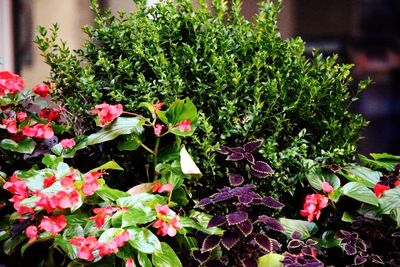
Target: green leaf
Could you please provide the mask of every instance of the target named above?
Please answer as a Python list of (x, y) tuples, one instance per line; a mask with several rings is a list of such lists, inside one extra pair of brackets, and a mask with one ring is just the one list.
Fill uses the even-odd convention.
[(358, 182), (349, 182), (342, 187), (342, 193), (347, 196), (362, 202), (377, 206), (379, 205), (378, 200), (374, 193), (365, 185)]
[(41, 162), (49, 168), (55, 168), (61, 161), (62, 163), (62, 158), (58, 157), (54, 155), (52, 155), (48, 154), (44, 156)]
[(135, 133), (133, 133), (133, 134), (125, 136), (122, 139), (117, 146), (120, 151), (132, 151), (136, 150), (140, 147), (143, 140), (143, 135), (138, 135)]
[(397, 224), (397, 228), (399, 228), (400, 226), (400, 207), (398, 208), (397, 208), (391, 211), (390, 216), (396, 223)]
[(0, 230), (0, 241), (4, 240), (10, 237), (11, 235), (12, 234), (8, 231)]
[(145, 228), (130, 228), (128, 230), (130, 234), (131, 239), (128, 241), (131, 246), (140, 251), (144, 253), (150, 254), (152, 253), (159, 252), (162, 248), (160, 242), (156, 236), (149, 230)]
[(59, 234), (54, 240), (54, 244), (63, 250), (69, 258), (69, 259), (73, 260), (76, 259), (77, 256), (75, 251), (73, 247), (68, 241), (61, 236)]
[(382, 173), (377, 171), (374, 171), (368, 168), (360, 166), (351, 166), (353, 167), (348, 167), (343, 171), (341, 173), (344, 177), (350, 181), (355, 182), (361, 183), (367, 186), (368, 187), (373, 188), (375, 185), (379, 180), (382, 175)]
[(20, 234), (16, 236), (12, 238), (11, 238), (4, 242), (3, 247), (3, 252), (8, 255), (11, 255), (15, 250), (17, 246), (25, 240), (26, 240), (26, 236), (22, 234)]
[(4, 149), (19, 153), (31, 154), (33, 152), (36, 145), (35, 140), (34, 142), (32, 138), (26, 138), (22, 140), (22, 141), (18, 143), (10, 139), (3, 139), (0, 143), (0, 147)]
[(400, 187), (396, 187), (392, 189), (390, 189), (385, 191), (382, 196), (378, 199), (378, 201), (380, 205), (380, 212), (383, 214), (389, 214), (394, 210), (400, 208)]
[(340, 198), (342, 194), (342, 192), (340, 188), (339, 189), (335, 189), (331, 192), (328, 195), (329, 199), (333, 201), (333, 202), (337, 202)]
[(289, 238), (290, 238), (293, 232), (297, 231), (301, 234), (301, 238), (302, 240), (306, 239), (314, 234), (318, 231), (318, 227), (315, 223), (301, 220), (297, 220), (285, 218), (279, 218), (279, 221), (284, 228), (284, 229), (283, 233)]
[(335, 232), (333, 231), (325, 231), (320, 239), (317, 239), (318, 243), (318, 247), (319, 246), (323, 248), (330, 248), (335, 247), (340, 248), (341, 246), (341, 239), (335, 237)]
[(381, 159), (388, 160), (393, 160), (399, 162), (400, 162), (400, 156), (390, 154), (386, 153), (370, 153), (370, 155), (373, 159), (378, 160), (383, 160)]
[[(170, 106), (165, 112), (161, 111), (157, 111), (157, 114), (161, 121), (163, 121), (169, 127), (169, 131), (174, 134), (180, 136), (188, 136), (192, 135), (197, 125), (198, 117), (197, 110), (195, 106), (192, 101), (188, 97), (184, 100), (177, 100), (173, 103)], [(185, 120), (190, 120), (191, 124), (191, 130), (182, 132), (178, 129), (177, 124)]]
[[(74, 138), (76, 143), (74, 147), (70, 149), (63, 150), (62, 147), (61, 147), (64, 159), (65, 158), (72, 158), (75, 156), (76, 152), (87, 147), (87, 136), (78, 136)], [(55, 147), (54, 145), (52, 149), (52, 150), (54, 154), (53, 148)], [(57, 148), (57, 151), (61, 150), (59, 149), (61, 148)]]
[(306, 176), (307, 179), (311, 186), (317, 190), (322, 190), (322, 183), (325, 181), (332, 185), (335, 189), (339, 188), (340, 186), (340, 179), (333, 173), (318, 167), (313, 167), (310, 171)]
[(283, 255), (275, 253), (269, 253), (259, 258), (258, 261), (257, 266), (260, 267), (283, 267), (282, 261), (284, 257)]
[(155, 220), (156, 218), (156, 214), (154, 210), (153, 210), (149, 207), (138, 204), (134, 207), (135, 208), (131, 207), (126, 211), (122, 214), (122, 226), (120, 227), (125, 228), (131, 226), (135, 226), (138, 224), (143, 224), (151, 222)]
[(354, 215), (351, 214), (345, 211), (343, 214), (341, 220), (342, 218), (342, 221), (351, 223), (352, 222), (354, 221)]
[[(114, 237), (123, 233), (124, 233), (125, 230), (121, 228), (109, 228), (101, 234), (101, 235), (98, 239), (99, 242), (106, 243), (112, 241)], [(132, 239), (132, 236), (131, 237)]]
[(177, 203), (181, 206), (186, 206), (189, 202), (185, 189), (182, 187), (176, 188), (178, 189), (173, 190), (171, 200), (176, 203)]
[(147, 255), (144, 253), (139, 251), (137, 255), (137, 258), (139, 263), (141, 267), (153, 267), (153, 266)]
[(155, 267), (178, 267), (182, 266), (182, 264), (172, 248), (166, 243), (162, 242), (161, 245), (161, 251), (157, 252), (152, 255), (152, 261)]
[(158, 204), (162, 204), (166, 201), (165, 198), (159, 195), (155, 195), (147, 193), (139, 193), (132, 196), (125, 197), (117, 199), (116, 204), (120, 207), (137, 207), (138, 205), (149, 206), (153, 208)]
[(101, 143), (109, 141), (114, 139), (121, 135), (125, 135), (135, 133), (139, 136), (144, 130), (142, 126), (143, 122), (141, 119), (134, 117), (135, 118), (130, 118), (118, 117), (115, 121), (101, 129), (99, 132), (89, 135), (87, 141), (87, 145), (92, 145)]
[(97, 195), (104, 200), (107, 201), (111, 200), (112, 201), (116, 201), (117, 199), (129, 196), (129, 194), (125, 192), (115, 189), (113, 189), (109, 187), (105, 184), (102, 184), (96, 192)]
[(93, 172), (101, 170), (106, 170), (110, 169), (115, 170), (119, 170), (123, 171), (124, 170), (119, 164), (114, 161), (110, 161), (100, 166), (89, 171), (89, 172)]
[(399, 162), (396, 160), (385, 159), (377, 160), (373, 160), (368, 158), (363, 155), (359, 155), (360, 161), (365, 164), (373, 167), (377, 169), (381, 169), (389, 171), (394, 171), (395, 165)]

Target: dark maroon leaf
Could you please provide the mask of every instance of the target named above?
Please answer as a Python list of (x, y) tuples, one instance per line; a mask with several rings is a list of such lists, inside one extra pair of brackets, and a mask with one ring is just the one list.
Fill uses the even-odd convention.
[(304, 255), (312, 256), (313, 258), (313, 249), (310, 247), (306, 247), (308, 246), (304, 247), (301, 249), (301, 253)]
[(253, 226), (251, 222), (248, 220), (247, 220), (243, 222), (237, 225), (237, 226), (241, 232), (242, 232), (244, 236), (247, 236), (251, 234), (253, 230)]
[(246, 143), (243, 147), (246, 152), (253, 152), (257, 149), (261, 147), (262, 143), (262, 140), (257, 140), (253, 141)]
[(330, 165), (329, 164), (328, 169), (335, 173), (341, 170), (342, 168), (338, 165)]
[(211, 203), (212, 203), (212, 202), (211, 198), (205, 198), (201, 200), (200, 200), (198, 204), (195, 206), (198, 207), (205, 206)]
[(299, 240), (295, 239), (293, 240), (291, 240), (288, 244), (288, 249), (295, 249), (299, 248), (302, 244), (303, 242)]
[(197, 250), (192, 252), (194, 253), (192, 254), (193, 258), (201, 264), (205, 263), (208, 259), (210, 255), (210, 252), (201, 253), (201, 251)]
[(236, 153), (232, 153), (234, 154), (230, 154), (227, 158), (226, 160), (231, 161), (239, 161), (243, 159), (244, 159), (244, 155), (242, 154)]
[(377, 255), (373, 254), (372, 253), (369, 257), (370, 260), (374, 263), (380, 264), (383, 265), (384, 263), (382, 259)]
[(265, 162), (263, 161), (256, 161), (254, 165), (251, 166), (251, 169), (255, 172), (263, 174), (269, 174), (273, 172), (272, 168)]
[(251, 175), (252, 175), (257, 178), (262, 179), (267, 177), (267, 174), (259, 173), (252, 170), (250, 170)]
[(225, 231), (223, 235), (222, 236), (221, 242), (224, 247), (229, 250), (240, 240), (240, 236), (237, 232)]
[(348, 244), (346, 244), (344, 248), (346, 254), (348, 255), (352, 255), (356, 254), (357, 251), (356, 248)]
[(233, 153), (244, 154), (245, 152), (245, 150), (241, 147), (232, 147), (230, 148), (229, 148)]
[(245, 159), (251, 164), (255, 164), (255, 160), (254, 156), (250, 153), (246, 152), (244, 155)]
[(241, 185), (244, 181), (244, 179), (242, 175), (238, 174), (229, 173), (228, 176), (230, 185), (233, 186), (237, 186)]
[(248, 218), (248, 214), (246, 212), (242, 211), (235, 211), (237, 212), (233, 212), (227, 215), (226, 216), (227, 220), (229, 225), (233, 225), (241, 223), (247, 220)]
[(280, 202), (271, 197), (267, 196), (262, 199), (262, 203), (266, 206), (270, 208), (280, 209), (281, 208), (285, 206)]
[(280, 243), (276, 240), (271, 238), (271, 239), (273, 246), (273, 250), (276, 251), (280, 251), (282, 246), (281, 243)]
[(301, 239), (301, 233), (298, 231), (294, 231), (291, 235), (292, 239)]
[(238, 197), (239, 202), (243, 204), (247, 205), (251, 203), (253, 199), (252, 196), (248, 195), (242, 195)]
[(266, 215), (262, 215), (258, 217), (258, 221), (262, 222), (263, 223), (269, 227), (271, 229), (277, 231), (283, 231), (284, 229), (284, 227), (275, 219)]
[(314, 246), (318, 244), (318, 242), (312, 239), (308, 239), (306, 242), (306, 244), (310, 246)]
[(227, 200), (233, 197), (233, 195), (229, 192), (224, 192), (222, 193), (217, 193), (213, 195), (213, 202), (218, 202)]
[(260, 247), (262, 249), (268, 253), (272, 250), (273, 246), (272, 242), (268, 236), (261, 234), (259, 234), (255, 236), (254, 240)]
[(231, 152), (231, 151), (228, 147), (224, 146), (221, 146), (220, 151), (219, 149), (219, 153), (226, 155), (230, 154)]
[(359, 241), (355, 242), (354, 245), (359, 251), (360, 251), (360, 250), (365, 252), (367, 250), (367, 246), (360, 238)]
[(207, 226), (208, 228), (213, 227), (219, 226), (225, 223), (226, 219), (225, 216), (221, 215), (215, 215), (209, 222)]
[(250, 258), (246, 258), (242, 260), (241, 260), (243, 267), (257, 267), (257, 263), (256, 260)]
[(201, 253), (207, 252), (212, 250), (218, 246), (221, 240), (221, 237), (217, 235), (211, 235), (207, 237), (206, 237), (204, 241), (203, 242), (201, 251), (203, 252)]
[(358, 255), (356, 256), (355, 256), (354, 260), (354, 264), (356, 265), (360, 265), (364, 264), (367, 260), (368, 259), (359, 255)]

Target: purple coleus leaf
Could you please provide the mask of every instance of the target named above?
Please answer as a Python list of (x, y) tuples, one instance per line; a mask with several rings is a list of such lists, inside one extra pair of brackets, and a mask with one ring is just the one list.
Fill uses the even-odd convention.
[(239, 202), (242, 204), (243, 204), (247, 205), (251, 203), (253, 199), (254, 198), (250, 195), (242, 194), (244, 195), (240, 195), (238, 198)]
[(301, 239), (301, 235), (302, 236), (300, 232), (296, 230), (291, 234), (291, 238), (294, 239)]
[(244, 155), (240, 153), (234, 153), (232, 154), (231, 154), (228, 156), (226, 160), (231, 161), (239, 161), (244, 159)]
[(266, 162), (262, 161), (256, 161), (254, 165), (251, 166), (251, 170), (254, 172), (266, 175), (272, 173), (273, 173), (273, 171), (272, 169)]
[(218, 246), (221, 240), (221, 237), (217, 235), (209, 235), (208, 238), (207, 236), (203, 242), (201, 250), (202, 253), (207, 252), (212, 250)]
[(280, 243), (276, 240), (271, 238), (271, 239), (273, 246), (273, 250), (276, 251), (280, 251), (282, 246), (281, 243)]
[(267, 196), (262, 199), (262, 204), (263, 204), (268, 207), (270, 208), (279, 209), (283, 208), (285, 206), (280, 202), (271, 197)]
[(244, 154), (244, 158), (251, 164), (255, 164), (255, 160), (254, 156), (250, 153), (247, 152)]
[(364, 241), (360, 240), (362, 239), (357, 239), (359, 240), (355, 242), (354, 245), (355, 246), (357, 250), (361, 251), (365, 251), (364, 252), (367, 250), (367, 246)]
[(205, 263), (209, 258), (210, 256), (210, 252), (201, 253), (201, 251), (197, 250), (195, 251), (193, 251), (192, 255), (194, 259), (200, 263), (201, 264)]
[(262, 215), (258, 217), (258, 221), (262, 222), (263, 223), (268, 227), (273, 230), (278, 231), (280, 232), (284, 230), (284, 227), (275, 219), (266, 215)]
[(257, 178), (262, 179), (267, 177), (267, 174), (264, 174), (256, 172), (252, 170), (250, 170), (251, 175)]
[(219, 151), (219, 153), (226, 155), (232, 154), (231, 153), (232, 151), (228, 148), (230, 147), (222, 146), (221, 147)]
[(232, 147), (230, 148), (229, 148), (233, 153), (244, 154), (245, 152), (245, 150), (241, 147)]
[(237, 186), (241, 185), (244, 181), (244, 180), (243, 176), (239, 174), (229, 173), (228, 176), (230, 185), (233, 186)]
[(231, 213), (227, 215), (226, 214), (227, 221), (229, 225), (235, 225), (243, 222), (247, 220), (248, 218), (248, 213), (247, 213), (243, 211), (236, 211)]
[(243, 235), (247, 237), (247, 236), (251, 234), (253, 230), (253, 226), (251, 222), (248, 220), (245, 221), (237, 225), (238, 229), (242, 232)]
[(213, 203), (213, 202), (211, 198), (205, 198), (201, 200), (200, 200), (195, 207), (199, 207), (208, 205), (209, 204)]
[(354, 264), (356, 265), (360, 265), (364, 264), (367, 260), (368, 259), (359, 255), (358, 255), (356, 256), (355, 256), (354, 260)]
[(257, 261), (251, 258), (246, 258), (241, 260), (243, 267), (257, 267)]
[(379, 256), (375, 254), (371, 254), (369, 257), (369, 261), (370, 260), (374, 263), (380, 264), (382, 265), (384, 264), (383, 260)]
[(218, 202), (224, 201), (232, 198), (234, 196), (229, 192), (223, 192), (221, 193), (217, 193), (213, 195), (212, 203), (213, 201), (213, 203)]
[(225, 231), (222, 236), (221, 242), (224, 247), (229, 250), (240, 240), (240, 236), (237, 232)]
[(357, 251), (355, 247), (351, 245), (347, 244), (344, 246), (344, 250), (347, 255), (353, 255), (357, 253)]
[(256, 149), (260, 148), (262, 144), (262, 140), (257, 140), (253, 141), (246, 143), (243, 147), (246, 152), (250, 152), (250, 153), (255, 151)]
[(273, 244), (271, 240), (268, 236), (261, 234), (259, 234), (255, 236), (254, 240), (260, 247), (262, 249), (268, 253), (272, 251), (273, 247)]
[(225, 216), (221, 215), (215, 215), (209, 222), (207, 226), (207, 228), (220, 226), (221, 225), (225, 223), (226, 221), (226, 220)]

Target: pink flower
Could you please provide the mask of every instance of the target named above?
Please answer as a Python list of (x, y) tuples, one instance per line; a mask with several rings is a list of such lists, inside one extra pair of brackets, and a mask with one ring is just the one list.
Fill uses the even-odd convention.
[(156, 110), (160, 110), (164, 105), (164, 103), (163, 102), (160, 102), (153, 104), (153, 108)]
[(394, 185), (395, 187), (400, 186), (400, 180), (396, 180), (394, 183)]
[(99, 243), (99, 255), (103, 257), (114, 253), (114, 254), (118, 253), (118, 247), (116, 242), (114, 241), (110, 241), (112, 242), (103, 243)]
[(170, 210), (168, 206), (169, 205), (163, 205), (157, 204), (155, 208), (156, 212), (161, 215), (166, 215), (168, 214)]
[(127, 258), (126, 261), (126, 267), (135, 267), (135, 264), (133, 258)]
[(46, 188), (50, 187), (56, 180), (56, 179), (55, 175), (51, 175), (53, 176), (47, 177), (45, 178), (43, 182), (43, 187)]
[(37, 228), (38, 227), (30, 225), (32, 226), (28, 226), (25, 231), (26, 236), (30, 238), (28, 242), (29, 243), (30, 243), (34, 242), (37, 238)]
[(60, 191), (59, 191), (54, 195), (50, 198), (50, 204), (52, 208), (57, 209), (63, 209), (70, 208), (77, 204), (80, 200), (80, 196), (78, 192), (75, 190), (70, 191), (72, 192)]
[(60, 181), (61, 185), (65, 188), (68, 189), (74, 186), (74, 181), (76, 177), (76, 176), (75, 172), (70, 172), (70, 173), (63, 177)]
[(160, 137), (164, 126), (159, 124), (156, 124), (154, 128), (154, 134), (159, 137), (159, 135)]
[(46, 119), (50, 121), (52, 121), (60, 119), (61, 114), (60, 110), (51, 109), (47, 108), (40, 110), (39, 115), (40, 118), (42, 118)]
[(178, 216), (174, 216), (169, 222), (167, 222), (161, 219), (158, 219), (153, 225), (154, 228), (157, 228), (157, 234), (164, 236), (168, 235), (172, 237), (176, 235), (177, 231), (177, 229), (181, 228), (182, 226), (179, 220), (179, 218)]
[(23, 121), (27, 119), (27, 113), (23, 112), (17, 112), (16, 115), (17, 120), (19, 121)]
[(152, 185), (151, 189), (153, 193), (156, 192), (161, 193), (169, 191), (172, 191), (173, 187), (173, 185), (169, 183), (165, 184), (161, 184), (160, 182), (156, 182)]
[(10, 133), (17, 133), (18, 129), (17, 127), (17, 123), (16, 119), (3, 119), (2, 122), (2, 124), (6, 126), (7, 131)]
[(177, 124), (178, 128), (178, 129), (180, 132), (191, 131), (192, 127), (191, 129), (191, 120), (187, 119), (182, 121), (181, 121)]
[(92, 261), (94, 260), (94, 256), (93, 251), (97, 249), (99, 246), (99, 244), (95, 236), (90, 236), (86, 238), (81, 236), (77, 237), (73, 237), (69, 242), (70, 244), (78, 247), (78, 252), (77, 254), (78, 258), (88, 261)]
[(39, 228), (45, 231), (47, 231), (54, 235), (61, 231), (67, 226), (67, 222), (65, 216), (63, 215), (55, 216), (57, 215), (52, 215), (51, 217), (45, 216), (44, 215), (39, 226)]
[(16, 173), (15, 172), (3, 186), (4, 189), (7, 190), (13, 194), (21, 195), (27, 197), (28, 195), (28, 190), (25, 181), (19, 178), (18, 177)]
[(97, 208), (93, 209), (93, 211), (96, 215), (89, 218), (93, 220), (94, 220), (95, 224), (97, 228), (101, 228), (104, 225), (105, 221), (107, 215), (110, 215), (117, 211), (117, 208), (113, 207), (110, 206), (110, 207), (103, 208), (105, 207)]
[(323, 192), (328, 193), (332, 192), (334, 189), (332, 185), (328, 182), (324, 181), (322, 184), (322, 188)]
[(51, 94), (51, 90), (50, 87), (45, 84), (40, 84), (36, 85), (33, 89), (33, 92), (42, 97), (46, 97), (50, 92)]
[(97, 190), (99, 186), (98, 179), (100, 177), (105, 173), (103, 172), (89, 172), (91, 173), (86, 173), (84, 176), (84, 182), (82, 187), (82, 191), (86, 197), (94, 194)]
[(378, 198), (382, 196), (382, 195), (385, 191), (390, 189), (391, 188), (387, 185), (383, 185), (378, 183), (374, 186), (373, 190), (375, 194)]
[(94, 110), (91, 110), (91, 114), (100, 116), (100, 125), (104, 126), (110, 123), (120, 116), (122, 114), (123, 110), (123, 106), (120, 104), (115, 105), (111, 105), (104, 103), (103, 104), (97, 105), (96, 105)]
[(130, 235), (128, 231), (124, 231), (123, 233), (114, 237), (113, 241), (116, 242), (117, 246), (120, 247), (125, 245), (125, 242), (129, 240), (130, 239)]
[(319, 219), (321, 212), (322, 209), (326, 207), (329, 201), (329, 200), (325, 195), (319, 194), (311, 194), (307, 195), (303, 206), (303, 210), (299, 211), (301, 215), (307, 217), (308, 222), (313, 222), (314, 218)]
[(62, 139), (60, 143), (64, 150), (65, 149), (69, 149), (75, 146), (76, 144), (75, 140), (73, 139)]
[(32, 126), (27, 126), (23, 127), (22, 131), (23, 135), (30, 137), (33, 137), (41, 139), (49, 139), (53, 137), (54, 135), (53, 129), (50, 127), (50, 123), (46, 124), (38, 123)]
[(6, 71), (1, 71), (0, 74), (0, 96), (5, 94), (12, 93), (16, 93), (22, 90), (25, 86), (25, 82), (17, 75), (13, 73)]
[[(34, 193), (41, 198), (38, 199), (35, 204), (36, 206), (44, 209), (49, 213), (53, 212), (55, 207), (53, 207), (51, 201), (50, 202), (50, 197), (43, 193), (39, 192)], [(54, 202), (53, 203), (54, 205)]]

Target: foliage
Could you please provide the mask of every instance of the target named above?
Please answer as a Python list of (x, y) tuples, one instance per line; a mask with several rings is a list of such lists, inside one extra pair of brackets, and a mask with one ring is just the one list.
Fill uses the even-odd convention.
[[(122, 12), (117, 16), (113, 16), (110, 11), (102, 11), (96, 1), (92, 1), (92, 8), (95, 13), (94, 27), (83, 27), (89, 39), (80, 50), (71, 51), (65, 42), (57, 42), (57, 24), (48, 35), (46, 28), (40, 28), (36, 42), (43, 54), (45, 62), (51, 67), (51, 79), (57, 82), (57, 95), (74, 114), (85, 115), (87, 110), (97, 103), (108, 101), (122, 103), (127, 109), (136, 110), (142, 101), (151, 102), (155, 97), (170, 102), (177, 97), (190, 97), (199, 109), (199, 128), (192, 141), (191, 149), (202, 169), (209, 175), (217, 177), (223, 173), (223, 167), (216, 162), (214, 153), (221, 144), (231, 145), (243, 140), (265, 139), (261, 152), (269, 160), (277, 175), (274, 180), (265, 180), (263, 186), (276, 196), (293, 188), (285, 180), (303, 177), (302, 159), (313, 158), (322, 162), (339, 163), (352, 157), (362, 127), (365, 123), (361, 116), (349, 111), (349, 107), (366, 84), (362, 82), (358, 88), (350, 92), (348, 87), (352, 79), (349, 75), (351, 66), (338, 64), (336, 56), (324, 58), (321, 54), (315, 52), (310, 60), (304, 56), (304, 43), (300, 38), (282, 39), (276, 25), (280, 6), (273, 1), (263, 1), (253, 23), (243, 19), (240, 1), (233, 1), (230, 7), (222, 0), (212, 0), (212, 9), (202, 0), (194, 8), (190, 0), (167, 1), (151, 7), (145, 7), (142, 1), (136, 1), (138, 11), (128, 14)], [(201, 182), (211, 190), (218, 179), (211, 179)]]

